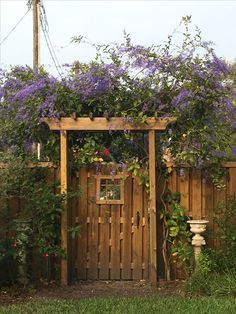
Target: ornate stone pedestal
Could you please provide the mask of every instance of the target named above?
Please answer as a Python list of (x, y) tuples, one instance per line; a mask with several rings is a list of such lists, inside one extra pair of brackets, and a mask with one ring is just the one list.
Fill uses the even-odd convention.
[(197, 263), (198, 258), (200, 253), (201, 253), (201, 247), (206, 244), (204, 237), (201, 234), (206, 230), (206, 226), (209, 221), (205, 220), (190, 220), (186, 222), (190, 224), (190, 231), (195, 234), (192, 239), (192, 243), (194, 250), (195, 262)]

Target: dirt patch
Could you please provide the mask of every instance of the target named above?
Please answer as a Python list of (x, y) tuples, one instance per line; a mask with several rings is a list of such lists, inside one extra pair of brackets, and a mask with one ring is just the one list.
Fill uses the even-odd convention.
[(181, 293), (182, 282), (178, 281), (169, 282), (169, 283), (164, 282), (160, 282), (157, 287), (152, 286), (150, 283), (142, 280), (143, 281), (94, 281), (80, 282), (71, 286), (65, 287), (49, 287), (45, 289), (41, 289), (36, 295), (37, 298), (45, 297), (50, 298), (63, 298), (80, 299), (84, 298), (107, 297), (141, 297), (160, 296), (165, 297), (173, 295), (180, 295)]
[(14, 292), (10, 289), (2, 289), (0, 292), (0, 305), (8, 305), (18, 303), (26, 302), (31, 301), (34, 299), (34, 295), (32, 292), (28, 293), (22, 292), (21, 291), (17, 292), (14, 291)]
[(31, 292), (27, 293), (15, 290), (0, 290), (0, 304), (11, 304), (21, 302), (27, 302), (42, 298), (65, 299), (78, 299), (76, 300), (87, 298), (122, 297), (153, 297), (151, 296), (167, 297), (181, 295), (182, 291), (183, 282), (179, 281), (174, 281), (168, 282), (162, 281), (158, 283), (158, 286), (153, 286), (147, 281), (142, 280), (140, 281), (91, 281), (81, 282), (68, 286), (58, 286), (54, 284), (41, 288), (36, 292)]

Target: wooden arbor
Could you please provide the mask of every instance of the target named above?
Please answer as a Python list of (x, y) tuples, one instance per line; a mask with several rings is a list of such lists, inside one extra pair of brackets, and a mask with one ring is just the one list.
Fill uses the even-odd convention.
[[(175, 122), (175, 118), (148, 118), (146, 122), (144, 123), (131, 124), (127, 122), (122, 118), (112, 118), (108, 119), (98, 117), (93, 119), (87, 118), (61, 118), (60, 120), (56, 119), (43, 119), (48, 125), (50, 129), (60, 131), (60, 158), (61, 180), (61, 193), (67, 193), (68, 189), (68, 146), (67, 131), (114, 131), (119, 130), (142, 131), (148, 131), (149, 135), (149, 166), (150, 188), (150, 252), (149, 277), (151, 282), (155, 284), (157, 281), (157, 248), (156, 223), (157, 219), (156, 214), (156, 173), (155, 138), (155, 131), (164, 131), (168, 124)], [(67, 230), (68, 222), (68, 216), (67, 205), (65, 202), (65, 207), (61, 219), (61, 248), (67, 251), (68, 241), (68, 234)], [(61, 260), (61, 284), (68, 285), (68, 260)]]

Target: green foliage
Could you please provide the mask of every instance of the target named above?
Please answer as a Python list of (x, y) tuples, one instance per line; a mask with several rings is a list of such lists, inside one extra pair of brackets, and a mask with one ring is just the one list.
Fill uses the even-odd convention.
[(196, 314), (194, 313), (208, 314), (235, 313), (236, 309), (235, 298), (231, 298), (227, 297), (223, 298), (190, 298), (178, 296), (169, 296), (167, 293), (165, 297), (154, 296), (150, 297), (106, 298), (85, 298), (81, 300), (63, 299), (37, 299), (32, 302), (24, 302), (1, 307), (0, 309), (3, 314), (33, 313), (42, 314), (46, 313), (51, 314), (75, 314), (79, 313), (88, 314), (107, 314), (111, 313), (118, 314), (128, 313), (133, 314), (139, 314), (148, 313), (152, 314), (156, 313), (167, 314), (175, 313), (188, 314)]
[(232, 195), (224, 204), (219, 204), (215, 210), (215, 211), (218, 216), (215, 220), (219, 228), (218, 234), (215, 236), (222, 241), (221, 245), (221, 249), (216, 250), (210, 249), (205, 249), (201, 254), (198, 260), (196, 270), (188, 281), (186, 287), (186, 291), (191, 294), (195, 294), (218, 296), (227, 295), (236, 296), (236, 222), (236, 195)]
[(18, 270), (18, 283), (19, 281), (19, 271), (23, 266), (26, 277), (30, 276), (29, 269), (30, 260), (33, 254), (39, 255), (39, 259), (43, 258), (50, 259), (52, 256), (56, 258), (65, 258), (65, 253), (60, 246), (60, 217), (63, 209), (62, 205), (65, 195), (57, 194), (55, 192), (58, 187), (57, 184), (48, 182), (48, 170), (44, 168), (29, 168), (26, 161), (19, 157), (9, 157), (2, 159), (5, 163), (6, 167), (1, 169), (0, 196), (1, 201), (0, 208), (0, 218), (1, 222), (0, 237), (0, 263), (7, 266), (13, 259)]
[(188, 295), (197, 296), (205, 296), (220, 297), (225, 296), (230, 297), (236, 297), (236, 276), (235, 272), (231, 273), (229, 272), (221, 274), (217, 273), (210, 273), (206, 275), (202, 272), (198, 273), (193, 273), (193, 274), (187, 282), (185, 288)]
[(80, 238), (81, 234), (81, 226), (77, 226), (79, 225), (72, 227), (68, 229), (68, 231), (71, 235), (72, 239), (74, 239), (79, 236)]
[(236, 194), (229, 197), (226, 202), (222, 203), (219, 204), (215, 209), (216, 216), (215, 219), (216, 224), (219, 226), (219, 233), (216, 235), (223, 241), (224, 245), (227, 249), (228, 250), (232, 252), (236, 252)]
[(192, 272), (193, 268), (193, 253), (191, 243), (191, 238), (192, 234), (189, 230), (189, 226), (186, 221), (190, 218), (186, 215), (186, 211), (180, 204), (180, 193), (172, 193), (168, 190), (164, 201), (169, 205), (165, 207), (161, 213), (160, 217), (163, 221), (165, 231), (164, 235), (166, 239), (170, 245), (170, 254), (171, 258), (180, 262), (184, 267), (188, 274)]

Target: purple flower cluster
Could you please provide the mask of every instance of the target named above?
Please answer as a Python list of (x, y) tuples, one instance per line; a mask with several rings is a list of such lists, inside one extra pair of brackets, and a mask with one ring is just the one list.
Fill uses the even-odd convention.
[(182, 105), (182, 109), (188, 108), (189, 104), (186, 100), (187, 98), (191, 96), (191, 93), (186, 89), (184, 88), (180, 90), (179, 94), (175, 97), (173, 98), (172, 102), (171, 102), (174, 108), (178, 108), (179, 105)]

